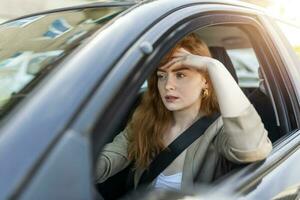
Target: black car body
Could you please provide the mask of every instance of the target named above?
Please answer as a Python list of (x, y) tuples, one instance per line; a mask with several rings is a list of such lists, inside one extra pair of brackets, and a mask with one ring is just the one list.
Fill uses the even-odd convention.
[[(1, 107), (0, 146), (0, 199), (96, 199), (93, 174), (96, 157), (103, 147), (126, 123), (134, 105), (141, 87), (145, 80), (158, 64), (163, 55), (184, 35), (197, 30), (209, 46), (222, 45), (227, 49), (250, 49), (261, 67), (275, 114), (276, 122), (279, 131), (274, 141), (274, 149), (269, 157), (264, 161), (247, 166), (235, 171), (212, 185), (214, 190), (251, 199), (264, 199), (279, 198), (280, 193), (291, 187), (298, 188), (300, 181), (299, 163), (300, 153), (299, 149), (300, 137), (300, 66), (299, 59), (273, 17), (268, 16), (264, 11), (250, 5), (231, 1), (205, 0), (188, 0), (182, 1), (158, 0), (138, 3), (98, 3), (40, 13), (7, 22), (0, 26), (0, 61), (13, 62), (14, 58), (31, 54), (46, 52), (46, 58), (40, 56), (36, 64), (28, 64), (25, 70), (31, 77), (22, 88), (10, 91), (9, 97)], [(33, 36), (37, 31), (21, 29), (28, 28), (46, 19), (38, 28), (45, 30), (40, 36)], [(242, 41), (236, 35), (247, 36), (247, 42)], [(55, 44), (56, 38), (63, 38), (64, 43)], [(254, 88), (245, 86), (244, 91), (251, 92)], [(37, 51), (30, 49), (35, 43)], [(8, 49), (13, 49), (14, 53), (8, 53)], [(11, 66), (1, 62), (5, 68)], [(23, 19), (30, 19), (28, 25)], [(27, 33), (27, 38), (21, 38)]]

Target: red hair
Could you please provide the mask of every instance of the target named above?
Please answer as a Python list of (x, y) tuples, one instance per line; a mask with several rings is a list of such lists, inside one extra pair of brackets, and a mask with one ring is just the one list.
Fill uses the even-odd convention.
[[(168, 110), (164, 105), (159, 93), (157, 85), (157, 76), (155, 71), (148, 79), (148, 89), (143, 96), (140, 104), (135, 111), (128, 125), (129, 134), (128, 156), (130, 160), (134, 160), (136, 168), (147, 168), (153, 158), (165, 147), (163, 143), (163, 133), (167, 131), (172, 119), (172, 112)], [(206, 44), (195, 35), (197, 34), (190, 34), (177, 43), (173, 48), (161, 61), (160, 66), (170, 61), (173, 54), (178, 48), (184, 48), (192, 54), (211, 57), (209, 50)], [(200, 110), (209, 115), (219, 110), (216, 95), (215, 95), (211, 81), (207, 72), (198, 71), (204, 76), (208, 83), (208, 94), (202, 97)]]

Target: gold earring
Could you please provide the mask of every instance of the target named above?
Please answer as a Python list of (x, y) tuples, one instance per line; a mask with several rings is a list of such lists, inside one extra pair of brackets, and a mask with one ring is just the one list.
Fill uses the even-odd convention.
[(208, 95), (208, 89), (203, 89), (202, 95), (203, 97), (207, 97)]

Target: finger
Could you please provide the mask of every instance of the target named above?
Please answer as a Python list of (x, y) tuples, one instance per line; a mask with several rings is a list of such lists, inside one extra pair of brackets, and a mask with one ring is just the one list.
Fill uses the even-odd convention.
[(189, 54), (190, 54), (192, 53), (183, 48), (179, 48), (178, 51), (179, 52)]
[(184, 59), (184, 57), (179, 57), (175, 58), (171, 60), (164, 65), (158, 68), (162, 69), (166, 69), (172, 66), (177, 63), (181, 63)]
[(190, 55), (191, 53), (183, 48), (179, 48), (179, 49), (175, 51), (175, 53), (171, 56), (174, 57), (178, 57)]
[(166, 69), (170, 67), (175, 64), (175, 63), (180, 61), (181, 60), (183, 59), (180, 57), (176, 58), (175, 58), (171, 60), (164, 65), (158, 68), (162, 69)]
[(164, 68), (160, 68), (158, 69), (166, 70), (171, 67), (177, 68), (178, 67), (182, 66), (182, 62), (183, 61), (179, 60), (175, 62), (173, 62), (169, 65)]
[(172, 58), (185, 57), (188, 55), (189, 54), (187, 54), (183, 52), (176, 52), (170, 57)]

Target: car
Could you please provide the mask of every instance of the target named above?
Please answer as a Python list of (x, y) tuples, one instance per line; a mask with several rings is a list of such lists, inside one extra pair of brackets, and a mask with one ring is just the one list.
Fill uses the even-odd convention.
[[(149, 0), (140, 2), (118, 1), (89, 4), (37, 13), (5, 22), (0, 25), (0, 83), (1, 93), (0, 114), (1, 118), (0, 137), (0, 199), (104, 199), (105, 195), (98, 191), (94, 183), (94, 173), (96, 158), (105, 144), (124, 128), (143, 91), (147, 89), (146, 79), (173, 45), (186, 35), (193, 32), (203, 39), (208, 45), (213, 56), (223, 62), (260, 114), (273, 143), (273, 151), (265, 160), (237, 168), (214, 182), (204, 182), (205, 186), (194, 189), (195, 198), (207, 195), (203, 188), (208, 187), (218, 194), (243, 199), (283, 199), (289, 197), (296, 199), (299, 191), (300, 179), (299, 164), (300, 154), (300, 80), (299, 43), (288, 35), (300, 32), (300, 28), (282, 20), (269, 15), (262, 9), (246, 3), (226, 0), (165, 0), (153, 1)], [(109, 193), (117, 192), (120, 188), (114, 187)], [(156, 196), (146, 190), (144, 195)], [(184, 196), (184, 191), (177, 196)]]

